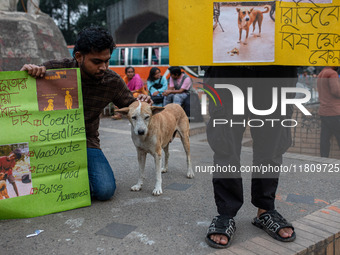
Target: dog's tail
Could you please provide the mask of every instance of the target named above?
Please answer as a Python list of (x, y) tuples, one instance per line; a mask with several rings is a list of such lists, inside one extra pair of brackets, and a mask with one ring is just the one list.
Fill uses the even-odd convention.
[(264, 7), (266, 10), (261, 13), (268, 13), (270, 11), (271, 7), (272, 6), (266, 5)]

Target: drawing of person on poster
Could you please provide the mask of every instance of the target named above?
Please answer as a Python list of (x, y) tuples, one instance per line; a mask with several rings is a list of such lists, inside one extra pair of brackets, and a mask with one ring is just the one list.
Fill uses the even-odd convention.
[(275, 2), (221, 2), (217, 3), (214, 3), (214, 13), (215, 21), (213, 27), (213, 63), (258, 62), (274, 62), (275, 30), (275, 23), (274, 19), (270, 17), (270, 12), (275, 5)]
[(68, 109), (72, 109), (72, 105), (73, 101), (71, 100), (73, 100), (71, 95), (70, 94), (70, 93), (67, 89), (65, 97), (65, 105), (67, 108)]
[(30, 194), (31, 189), (32, 187), (31, 182), (30, 173), (30, 166), (29, 157), (24, 155), (26, 150), (28, 151), (28, 146), (27, 142), (22, 144), (4, 145), (0, 146), (0, 199), (26, 195)]

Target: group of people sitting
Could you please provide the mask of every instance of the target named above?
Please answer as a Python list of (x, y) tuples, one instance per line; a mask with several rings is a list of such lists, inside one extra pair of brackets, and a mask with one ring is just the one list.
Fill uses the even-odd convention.
[[(169, 67), (170, 74), (169, 85), (165, 76), (162, 77), (160, 71), (157, 67), (153, 67), (150, 72), (147, 82), (147, 87), (149, 91), (150, 95), (156, 106), (164, 106), (170, 103), (174, 103), (182, 105), (186, 98), (188, 97), (193, 84), (191, 78), (181, 70), (181, 68), (177, 66)], [(162, 97), (160, 101), (158, 97)]]
[[(145, 89), (144, 84), (139, 74), (135, 74), (135, 69), (130, 66), (125, 68), (125, 75), (123, 79), (132, 93), (135, 98), (140, 94), (150, 95), (154, 106), (164, 106), (171, 103), (174, 103), (182, 105), (188, 96), (193, 83), (190, 77), (182, 71), (180, 67), (176, 66), (170, 67), (169, 70), (170, 74), (169, 85), (166, 77), (161, 75), (161, 70), (157, 67), (152, 67), (150, 70), (149, 75), (147, 79), (147, 90)], [(118, 114), (116, 114), (111, 118), (115, 119), (119, 119), (122, 117)]]

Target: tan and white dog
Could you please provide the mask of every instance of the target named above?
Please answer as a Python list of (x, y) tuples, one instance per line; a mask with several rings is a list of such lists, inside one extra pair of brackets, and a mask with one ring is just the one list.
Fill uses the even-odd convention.
[(263, 14), (269, 12), (271, 7), (268, 4), (263, 7), (267, 10), (263, 11), (253, 9), (255, 8), (250, 8), (246, 7), (236, 8), (236, 9), (238, 13), (238, 21), (239, 35), (239, 39), (238, 43), (241, 43), (242, 31), (242, 30), (246, 30), (246, 35), (245, 39), (243, 43), (247, 45), (247, 41), (249, 33), (249, 29), (251, 24), (253, 25), (253, 32), (254, 34), (256, 22), (258, 24), (259, 32), (258, 37), (262, 36), (261, 35), (261, 31), (263, 18)]
[[(156, 178), (156, 183), (152, 195), (162, 195), (162, 182), (161, 173), (167, 172), (168, 168), (169, 150), (169, 144), (174, 138), (177, 132), (179, 134), (187, 157), (187, 178), (193, 178), (194, 174), (191, 163), (190, 154), (189, 131), (189, 121), (184, 111), (180, 105), (176, 104), (170, 104), (164, 107), (151, 106), (145, 102), (137, 101), (127, 107), (116, 111), (127, 116), (131, 124), (131, 135), (133, 142), (136, 147), (137, 151), (139, 167), (139, 178), (137, 184), (131, 187), (131, 190), (136, 191), (140, 191), (143, 184), (145, 164), (147, 152), (154, 157), (155, 162)], [(161, 170), (162, 148), (165, 153), (164, 167)]]

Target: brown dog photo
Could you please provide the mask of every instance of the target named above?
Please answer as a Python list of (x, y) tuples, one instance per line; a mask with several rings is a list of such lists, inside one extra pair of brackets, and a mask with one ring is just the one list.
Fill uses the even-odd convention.
[(215, 2), (213, 5), (214, 18), (213, 27), (213, 63), (256, 62), (274, 62), (275, 46), (275, 1), (269, 2)]

